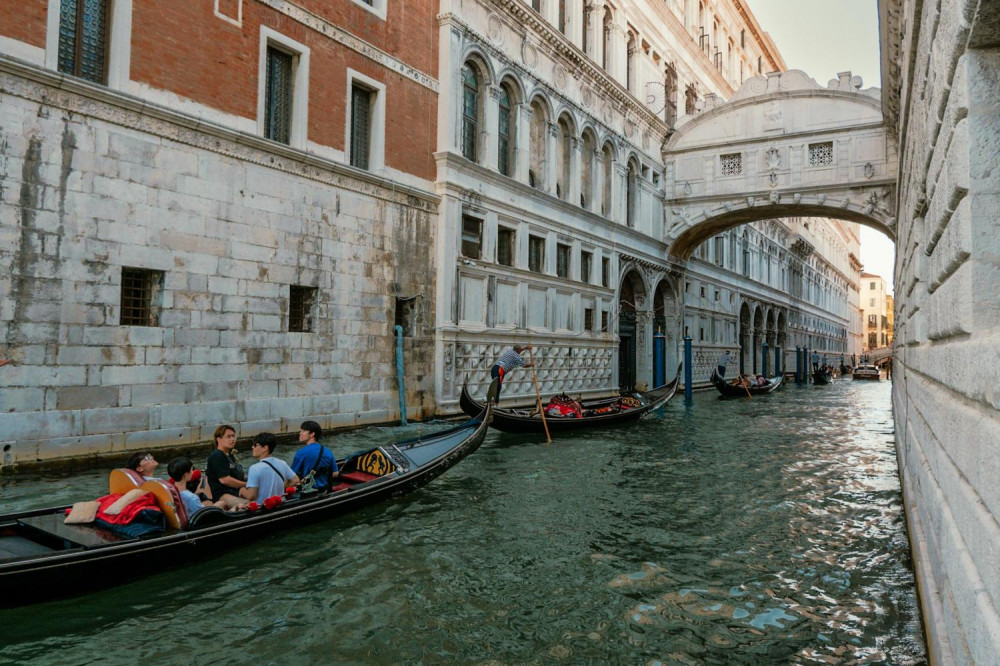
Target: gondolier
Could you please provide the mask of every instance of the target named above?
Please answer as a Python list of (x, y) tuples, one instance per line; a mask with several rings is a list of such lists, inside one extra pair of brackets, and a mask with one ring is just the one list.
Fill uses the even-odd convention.
[(502, 384), (506, 374), (518, 367), (533, 367), (533, 362), (526, 362), (520, 354), (524, 351), (533, 349), (530, 345), (526, 346), (516, 346), (505, 348), (499, 356), (491, 369), (491, 378), (498, 380), (498, 393), (502, 388)]
[(733, 359), (730, 350), (726, 350), (718, 359), (718, 373), (719, 377), (725, 377), (726, 371), (726, 366), (731, 363)]

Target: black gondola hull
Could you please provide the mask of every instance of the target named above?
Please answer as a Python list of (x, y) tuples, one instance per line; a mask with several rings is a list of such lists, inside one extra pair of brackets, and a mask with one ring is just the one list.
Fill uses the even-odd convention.
[[(476, 450), (485, 438), (490, 411), (483, 411), (478, 422), (445, 431), (451, 434), (463, 427), (470, 427), (470, 435), (433, 460), (402, 473), (359, 484), (347, 490), (290, 501), (280, 509), (232, 516), (219, 511), (219, 523), (142, 539), (129, 539), (113, 544), (59, 551), (44, 557), (0, 561), (0, 607), (12, 607), (109, 588), (140, 576), (222, 553), (232, 553), (237, 548), (280, 531), (338, 517), (410, 492), (426, 484)], [(65, 506), (19, 513), (0, 517), (0, 539), (22, 519), (62, 512)], [(441, 434), (423, 438), (430, 443)]]
[(813, 372), (814, 383), (818, 385), (826, 385), (832, 383), (832, 373), (828, 371), (822, 371), (818, 370)]
[[(636, 394), (642, 402), (641, 406), (611, 414), (580, 417), (546, 417), (547, 428), (552, 434), (582, 431), (605, 427), (613, 427), (635, 423), (643, 417), (666, 403), (675, 393), (679, 383), (681, 366), (678, 366), (677, 374), (670, 383), (648, 392)], [(531, 410), (536, 406), (532, 405), (527, 407), (506, 409), (494, 408), (490, 425), (497, 430), (514, 433), (545, 433), (541, 417), (537, 413), (532, 415), (517, 412)], [(472, 398), (464, 385), (460, 397), (460, 405), (466, 414), (480, 413), (484, 405)], [(584, 407), (589, 408), (613, 403), (615, 399), (592, 402), (583, 402)]]
[(783, 378), (783, 374), (772, 377), (765, 386), (754, 386), (746, 387), (730, 384), (718, 376), (717, 372), (713, 372), (710, 379), (712, 383), (723, 397), (732, 398), (747, 398), (752, 396), (769, 394), (775, 390), (782, 384)]

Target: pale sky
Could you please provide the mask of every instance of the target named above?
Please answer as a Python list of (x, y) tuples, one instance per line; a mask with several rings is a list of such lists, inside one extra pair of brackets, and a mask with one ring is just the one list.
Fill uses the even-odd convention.
[[(848, 70), (863, 78), (863, 88), (881, 87), (877, 0), (747, 0), (751, 10), (764, 30), (769, 33), (789, 69), (801, 69), (823, 86), (839, 72)], [(889, 284), (891, 293), (895, 245), (881, 232), (862, 225), (861, 230), (861, 259), (865, 271), (882, 276)]]

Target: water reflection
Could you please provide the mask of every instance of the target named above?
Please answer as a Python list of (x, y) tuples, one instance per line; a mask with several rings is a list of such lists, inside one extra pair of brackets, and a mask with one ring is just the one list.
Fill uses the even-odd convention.
[[(545, 445), (536, 437), (491, 433), (484, 448), (426, 488), (410, 496), (350, 516), (273, 537), (228, 555), (90, 596), (0, 613), (5, 635), (0, 660), (22, 663), (111, 663), (149, 659), (205, 663), (319, 661), (346, 663), (452, 662), (511, 663), (542, 661), (688, 664), (861, 663), (919, 664), (925, 661), (892, 441), (888, 383), (836, 382), (828, 388), (796, 387), (753, 401), (718, 401), (713, 394), (698, 394), (689, 410), (680, 398), (635, 428), (594, 433)], [(95, 470), (72, 478), (0, 478), (4, 510), (69, 501), (102, 490), (107, 474)], [(339, 454), (401, 433), (399, 429), (370, 429), (331, 440)]]

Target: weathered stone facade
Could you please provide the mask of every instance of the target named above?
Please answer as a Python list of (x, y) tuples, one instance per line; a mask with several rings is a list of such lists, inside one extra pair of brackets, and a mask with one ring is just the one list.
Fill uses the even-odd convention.
[[(398, 419), (394, 325), (405, 326), (406, 401), (411, 417), (429, 416), (435, 411), (432, 378), (437, 197), (430, 189), (434, 127), (412, 123), (373, 125), (369, 169), (352, 167), (344, 136), (347, 80), (360, 81), (400, 103), (400, 121), (415, 118), (436, 103), (436, 81), (422, 70), (433, 70), (433, 31), (404, 41), (398, 7), (388, 8), (392, 27), (372, 31), (366, 7), (309, 10), (283, 2), (237, 2), (239, 16), (212, 15), (211, 3), (198, 3), (198, 29), (186, 43), (152, 38), (168, 24), (196, 19), (184, 12), (152, 16), (126, 0), (109, 3), (109, 12), (128, 14), (111, 27), (106, 81), (91, 82), (55, 72), (52, 35), (45, 31), (60, 3), (36, 0), (19, 24), (8, 6), (0, 10), (0, 292), (0, 355), (13, 361), (0, 372), (0, 465), (10, 465), (207, 441), (218, 423), (232, 422), (240, 435), (293, 429), (307, 416), (330, 428)], [(283, 143), (263, 137), (256, 99), (258, 56), (273, 44), (295, 49), (291, 136)], [(124, 298), (123, 275), (134, 270), (145, 279), (142, 298)], [(411, 16), (433, 17), (431, 2), (407, 4)], [(309, 66), (315, 75), (344, 83), (335, 89), (309, 84)], [(130, 321), (125, 300), (144, 303), (140, 322)], [(220, 60), (198, 61), (199, 45), (217, 49)], [(384, 121), (378, 101), (372, 101), (372, 122)], [(182, 76), (179, 61), (198, 76)], [(369, 34), (375, 45), (346, 30)], [(219, 68), (229, 54), (237, 61)]]
[(899, 192), (895, 300), (896, 345), (893, 394), (897, 442), (908, 520), (932, 661), (941, 664), (995, 664), (1000, 653), (1000, 483), (1000, 458), (995, 454), (1000, 435), (1000, 169), (1000, 6), (997, 2), (885, 0), (880, 2), (885, 117), (900, 144)]

